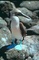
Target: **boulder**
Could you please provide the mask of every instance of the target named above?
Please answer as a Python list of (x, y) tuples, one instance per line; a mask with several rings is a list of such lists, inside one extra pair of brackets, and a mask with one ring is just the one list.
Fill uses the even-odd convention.
[(34, 55), (33, 59), (35, 60), (39, 60), (39, 52), (35, 54)]
[(39, 19), (39, 10), (35, 10), (35, 11), (32, 12), (35, 13)]
[[(27, 59), (27, 60), (33, 60), (34, 57), (34, 54), (36, 56), (37, 52), (39, 52), (39, 48), (38, 48), (39, 46), (38, 44), (39, 44), (39, 40), (38, 39), (39, 39), (39, 36), (26, 36), (25, 39), (23, 42), (22, 46), (21, 46), (21, 43), (20, 46), (21, 48), (24, 48), (22, 50), (18, 50), (18, 49), (21, 49), (18, 47), (18, 49), (17, 48), (16, 46), (13, 48), (9, 50), (8, 50), (5, 53), (7, 57), (7, 59), (12, 60), (14, 59), (14, 60), (24, 60), (25, 59), (26, 60)], [(37, 46), (38, 45), (38, 47)], [(16, 48), (15, 47), (16, 47)], [(38, 54), (39, 54), (39, 53)], [(38, 56), (39, 56), (39, 55)], [(39, 58), (38, 59), (39, 59)]]
[(5, 22), (0, 16), (0, 27), (7, 26), (6, 20)]
[(30, 10), (34, 10), (39, 9), (39, 1), (23, 1), (20, 5), (21, 7), (25, 7), (29, 9)]
[(11, 34), (8, 28), (6, 27), (4, 27), (0, 29), (0, 48), (1, 48), (6, 45), (9, 45), (11, 43), (12, 37), (11, 39)]
[(38, 36), (39, 34), (39, 24), (34, 26), (33, 26), (27, 30), (29, 31), (37, 33)]
[(16, 11), (15, 7), (14, 3), (13, 3), (9, 1), (0, 1), (0, 16), (4, 18), (9, 17), (9, 19), (14, 12), (15, 9)]
[(4, 19), (7, 23), (7, 26), (10, 25), (11, 18), (8, 18), (8, 17)]

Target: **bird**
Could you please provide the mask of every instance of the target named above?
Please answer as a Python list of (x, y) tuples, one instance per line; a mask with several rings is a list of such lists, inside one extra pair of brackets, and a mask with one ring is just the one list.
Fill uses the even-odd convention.
[(15, 40), (16, 38), (15, 43), (16, 41), (21, 39), (23, 42), (25, 35), (26, 37), (26, 27), (22, 24), (24, 23), (20, 22), (19, 18), (16, 16), (12, 16), (11, 21), (11, 28), (12, 36), (14, 36)]
[[(11, 2), (9, 1), (1, 1), (1, 5), (2, 7), (1, 7), (1, 11), (5, 12), (1, 14), (3, 15), (3, 18), (5, 18), (6, 17), (10, 19), (4, 19), (7, 22), (7, 26), (11, 32), (12, 32), (11, 30), (13, 29), (11, 27), (12, 25), (15, 26), (15, 24), (11, 20), (14, 20), (15, 19), (18, 25), (17, 26), (19, 26), (20, 33), (19, 34), (22, 34), (23, 37), (23, 40), (24, 40), (24, 37), (26, 35), (26, 30), (28, 35), (29, 35), (29, 32), (31, 32), (31, 31), (27, 31), (27, 29), (23, 27), (25, 27), (24, 24), (22, 23), (22, 21), (19, 23), (17, 22), (19, 19), (18, 16), (22, 16), (28, 19), (27, 19), (32, 21), (32, 19), (30, 17), (21, 12), (23, 12), (16, 8), (15, 6), (14, 3)], [(5, 7), (9, 9), (5, 9)], [(7, 14), (7, 11), (8, 11), (8, 14)], [(15, 17), (14, 19), (12, 18)], [(30, 27), (29, 25), (27, 27), (29, 26)], [(3, 5), (3, 6), (2, 5)], [(4, 8), (3, 8), (4, 7)], [(5, 10), (4, 9), (5, 9)], [(13, 16), (13, 17), (12, 17)], [(16, 17), (17, 17), (17, 18)], [(16, 19), (15, 18), (16, 18)], [(9, 21), (9, 22), (8, 21)], [(18, 33), (17, 33), (18, 34)], [(15, 38), (16, 38), (16, 37)]]

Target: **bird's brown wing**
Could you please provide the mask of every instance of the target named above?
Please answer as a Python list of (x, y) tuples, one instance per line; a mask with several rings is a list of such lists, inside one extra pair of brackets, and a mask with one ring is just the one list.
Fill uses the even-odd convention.
[(20, 30), (23, 37), (27, 36), (26, 35), (26, 31), (27, 33), (26, 27), (22, 24), (24, 23), (20, 22)]

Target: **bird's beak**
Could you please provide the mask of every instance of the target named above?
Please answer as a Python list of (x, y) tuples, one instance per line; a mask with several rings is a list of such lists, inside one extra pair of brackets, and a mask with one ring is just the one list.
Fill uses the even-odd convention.
[(31, 18), (23, 13), (18, 9), (16, 11), (16, 15), (23, 16), (29, 19), (31, 19)]
[(30, 17), (26, 15), (21, 12), (20, 11), (19, 15), (23, 16), (29, 19)]

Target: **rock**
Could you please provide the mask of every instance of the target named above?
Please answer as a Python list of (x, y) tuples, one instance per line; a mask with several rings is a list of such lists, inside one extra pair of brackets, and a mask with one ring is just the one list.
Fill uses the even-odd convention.
[(36, 24), (39, 25), (39, 18)]
[(39, 23), (38, 25), (32, 26), (32, 27), (28, 29), (28, 31), (32, 31), (38, 34), (39, 36)]
[(36, 10), (32, 13), (35, 13), (38, 17), (39, 19), (39, 10)]
[[(34, 56), (38, 51), (39, 53), (39, 50), (37, 48), (37, 44), (39, 44), (39, 39), (38, 41), (39, 37), (39, 36), (26, 36), (24, 42), (23, 40), (23, 44), (27, 47), (26, 48), (22, 46), (23, 50), (18, 50), (14, 48), (11, 49), (6, 51), (7, 52), (5, 52), (8, 59), (11, 60), (11, 59), (14, 60), (12, 59), (19, 60), (17, 59), (21, 60), (25, 60), (23, 59), (30, 60), (28, 59), (33, 60)], [(20, 44), (20, 46), (21, 46), (21, 45)], [(38, 45), (38, 47), (39, 47), (39, 46)]]
[(20, 5), (20, 6), (28, 8), (30, 10), (34, 10), (39, 9), (39, 1), (23, 1)]
[(0, 16), (4, 18), (9, 17), (9, 19), (14, 12), (15, 8), (15, 7), (14, 3), (13, 3), (9, 1), (0, 1)]
[[(33, 45), (33, 46), (36, 46), (36, 48), (37, 48), (37, 46), (36, 45), (38, 44), (38, 47), (39, 47), (39, 36), (36, 37), (36, 36), (33, 35), (32, 36), (27, 36), (25, 37), (25, 41), (26, 41), (25, 43), (27, 44), (31, 44), (31, 46)], [(38, 51), (38, 49), (36, 49)], [(36, 44), (34, 45), (34, 44)], [(33, 49), (32, 50), (33, 50)], [(35, 53), (35, 52), (34, 53)]]
[(34, 22), (37, 24), (39, 20), (39, 18), (35, 19), (37, 18), (33, 19), (33, 23)]
[[(24, 60), (25, 57), (24, 56), (23, 58), (24, 54), (23, 52), (25, 51), (18, 51), (14, 49), (12, 49), (10, 50), (6, 52), (5, 52), (7, 56), (8, 59), (12, 59), (12, 60), (14, 59), (19, 60), (17, 59), (21, 60)], [(13, 54), (14, 54), (14, 55), (13, 56)]]
[[(37, 59), (38, 58), (39, 59), (39, 53), (38, 53), (38, 55), (37, 55), (37, 52), (39, 52), (39, 49), (38, 48), (39, 46), (38, 44), (39, 44), (39, 40), (38, 39), (39, 39), (39, 36), (26, 36), (24, 41), (23, 41), (22, 48), (23, 48), (23, 50), (17, 50), (17, 49), (13, 48), (12, 49), (6, 51), (5, 54), (6, 54), (7, 59), (9, 59), (9, 60), (14, 60), (15, 59), (15, 60), (25, 60), (26, 59), (26, 60), (33, 60), (33, 59)], [(26, 47), (23, 47), (24, 44)], [(37, 46), (38, 45), (38, 47)], [(21, 45), (20, 45), (21, 46)], [(37, 57), (36, 57), (37, 56)], [(36, 57), (36, 58), (35, 57)]]
[(35, 60), (39, 60), (39, 52), (35, 54), (34, 55), (33, 59)]
[(4, 28), (0, 29), (0, 48), (1, 48), (6, 45), (9, 45), (11, 42), (11, 38), (12, 40), (11, 35), (11, 34), (8, 28), (6, 27), (2, 27)]
[(0, 60), (4, 60), (1, 56), (0, 59)]
[(3, 19), (7, 22), (7, 26), (8, 26), (12, 23), (10, 23), (11, 19), (7, 17), (8, 18)]
[(6, 20), (5, 22), (0, 16), (0, 27), (7, 26)]
[(31, 57), (27, 57), (29, 58), (24, 60), (32, 60), (32, 58)]
[[(27, 52), (30, 56), (32, 59), (35, 53), (36, 54), (38, 52), (39, 52), (39, 36), (33, 36), (35, 35), (31, 36), (27, 36), (25, 37), (25, 41), (23, 42), (27, 47)], [(38, 53), (38, 54), (39, 54), (39, 53)]]

